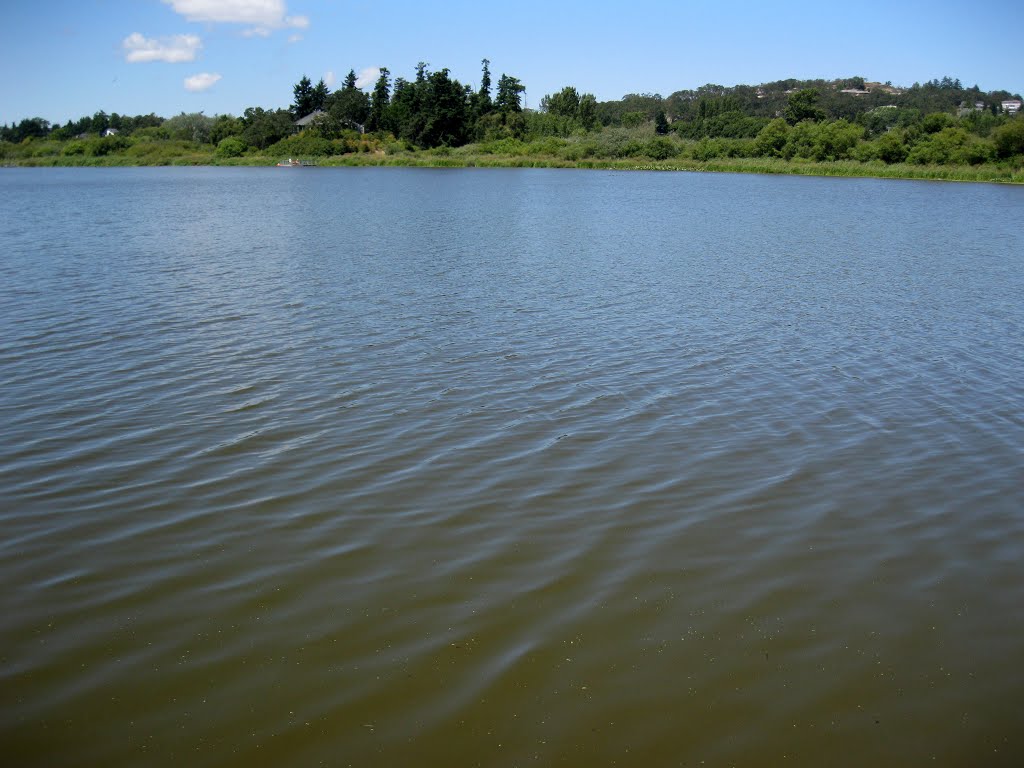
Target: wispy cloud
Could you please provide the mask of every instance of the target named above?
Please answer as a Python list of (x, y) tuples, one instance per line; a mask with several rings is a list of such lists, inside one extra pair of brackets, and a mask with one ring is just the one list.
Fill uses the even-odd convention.
[(369, 67), (361, 70), (358, 74), (356, 80), (356, 87), (361, 89), (374, 84), (380, 76), (380, 67)]
[(160, 61), (172, 63), (189, 62), (195, 60), (197, 53), (202, 47), (201, 39), (194, 35), (180, 35), (158, 38), (147, 38), (136, 32), (125, 38), (122, 43), (126, 61), (131, 63)]
[(329, 88), (333, 87), (336, 81), (336, 77), (334, 71), (326, 71), (323, 76), (323, 80), (326, 85)]
[(207, 90), (219, 81), (223, 77), (219, 74), (213, 73), (200, 73), (184, 79), (184, 85), (185, 89), (191, 92), (201, 92)]
[(271, 30), (287, 28), (304, 29), (309, 26), (309, 17), (298, 15), (288, 15), (285, 0), (163, 0), (164, 3), (170, 5), (175, 12), (194, 22), (228, 23), (249, 25), (250, 29), (243, 32), (248, 36), (267, 36)]
[(287, 38), (287, 43), (292, 44), (299, 42), (303, 39), (303, 35), (295, 33), (291, 35)]

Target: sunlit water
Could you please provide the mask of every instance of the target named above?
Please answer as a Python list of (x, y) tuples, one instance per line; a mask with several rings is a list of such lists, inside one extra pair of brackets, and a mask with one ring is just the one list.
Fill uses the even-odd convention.
[(0, 174), (0, 738), (5, 765), (301, 766), (1022, 765), (1024, 747), (1024, 189), (995, 186), (755, 176), (511, 170), (290, 169), (2, 170)]

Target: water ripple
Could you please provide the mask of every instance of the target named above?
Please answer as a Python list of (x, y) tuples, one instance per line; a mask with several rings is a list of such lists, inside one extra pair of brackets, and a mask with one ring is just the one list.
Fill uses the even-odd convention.
[[(192, 764), (519, 765), (817, 764), (824, 753), (836, 764), (1017, 764), (1024, 750), (1015, 721), (1024, 657), (1017, 620), (1024, 593), (1019, 565), (1024, 531), (1024, 348), (1021, 344), (1021, 190), (982, 186), (737, 176), (344, 170), (281, 175), (255, 168), (4, 173), (3, 222), (64, 210), (63, 224), (3, 230), (0, 270), (0, 553), (3, 740), (16, 764)], [(75, 215), (83, 188), (106, 201), (95, 217)]]

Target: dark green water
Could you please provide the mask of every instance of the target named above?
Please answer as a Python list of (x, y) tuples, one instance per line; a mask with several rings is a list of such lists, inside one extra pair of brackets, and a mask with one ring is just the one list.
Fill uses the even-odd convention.
[(707, 766), (1021, 765), (1024, 679), (1024, 188), (865, 180), (520, 170), (286, 169), (29, 169), (0, 171), (0, 736), (5, 765)]

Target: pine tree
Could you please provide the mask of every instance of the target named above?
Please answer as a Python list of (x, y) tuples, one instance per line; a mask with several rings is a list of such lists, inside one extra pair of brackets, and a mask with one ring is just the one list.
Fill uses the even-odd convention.
[(301, 79), (293, 88), (294, 99), (291, 109), (293, 116), (297, 119), (305, 116), (314, 111), (314, 90), (311, 81), (307, 76), (303, 75)]

